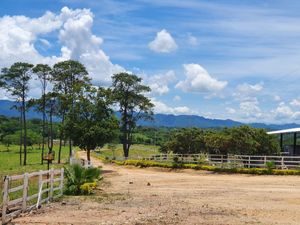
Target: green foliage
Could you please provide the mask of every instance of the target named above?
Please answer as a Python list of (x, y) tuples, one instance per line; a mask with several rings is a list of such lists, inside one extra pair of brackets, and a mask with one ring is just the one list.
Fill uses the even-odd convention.
[(91, 184), (86, 184), (89, 183), (93, 183), (97, 181), (99, 179), (100, 175), (100, 169), (96, 168), (85, 168), (78, 164), (74, 164), (69, 167), (66, 167), (65, 170), (66, 179), (67, 181), (65, 187), (65, 193), (69, 195), (73, 195), (88, 194), (91, 187), (92, 187)]
[(127, 160), (123, 161), (111, 161), (114, 163), (118, 165), (132, 165), (138, 167), (144, 168), (145, 167), (155, 167), (181, 169), (186, 169), (203, 170), (221, 173), (240, 173), (244, 174), (263, 175), (300, 175), (300, 170), (282, 170), (274, 169), (270, 172), (268, 169), (262, 168), (224, 168), (207, 165), (187, 164), (180, 164), (166, 163), (152, 161), (140, 160)]
[(128, 157), (130, 147), (132, 143), (132, 133), (136, 126), (137, 121), (143, 119), (151, 119), (153, 114), (152, 110), (154, 106), (149, 98), (144, 95), (152, 90), (148, 86), (142, 85), (142, 79), (132, 74), (124, 73), (120, 73), (112, 76), (112, 86), (110, 90), (111, 96), (112, 101), (117, 105), (121, 114), (120, 125), (120, 130), (122, 134), (121, 141), (123, 145), (124, 156)]
[[(106, 92), (103, 88), (95, 89), (93, 88), (88, 91), (82, 96), (74, 103), (74, 115), (72, 119), (72, 126), (68, 126), (68, 128), (72, 127), (72, 130), (67, 129), (67, 134), (72, 133), (74, 140), (74, 144), (87, 151), (88, 155), (88, 160), (90, 160), (89, 152), (94, 149), (98, 147), (103, 147), (104, 144), (110, 142), (115, 138), (117, 134), (118, 124), (117, 120), (113, 114), (113, 111), (109, 107), (109, 105), (106, 99)], [(66, 123), (68, 125), (70, 121), (68, 119)]]
[(213, 130), (204, 130), (197, 128), (185, 128), (172, 131), (169, 138), (161, 148), (161, 152), (171, 152), (181, 154), (187, 154), (207, 152), (217, 154), (230, 154), (261, 155), (265, 155), (278, 154), (280, 151), (277, 140), (272, 136), (267, 134), (265, 130), (263, 129), (252, 128), (248, 126), (239, 126), (241, 127), (225, 128), (219, 131)]
[(23, 164), (26, 165), (27, 161), (27, 135), (26, 116), (27, 106), (26, 99), (29, 89), (29, 82), (31, 78), (31, 73), (33, 65), (27, 63), (17, 62), (12, 65), (8, 68), (3, 68), (1, 72), (0, 79), (1, 86), (5, 88), (16, 100), (18, 104), (14, 106), (20, 111), (20, 121), (22, 121), (22, 128), (24, 131), (21, 136), (23, 140), (24, 158)]
[(268, 163), (267, 161), (265, 165), (267, 169), (267, 170), (271, 175), (273, 170), (274, 169), (276, 168), (275, 162), (273, 161), (268, 161)]
[(93, 182), (88, 182), (81, 185), (80, 188), (82, 194), (87, 195), (91, 194), (93, 191), (97, 186), (97, 182), (95, 181)]
[(205, 148), (204, 137), (204, 131), (200, 129), (196, 128), (181, 128), (183, 129), (176, 130), (171, 133), (171, 135), (170, 140), (165, 143), (164, 148), (163, 146), (164, 151), (176, 153), (174, 154), (192, 154), (200, 152), (203, 152)]

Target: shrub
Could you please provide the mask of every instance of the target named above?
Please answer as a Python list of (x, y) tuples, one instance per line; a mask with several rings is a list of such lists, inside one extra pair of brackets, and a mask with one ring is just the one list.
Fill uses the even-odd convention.
[(87, 194), (85, 195), (90, 194), (91, 194), (93, 190), (97, 187), (97, 183), (95, 180), (94, 182), (90, 182), (82, 184), (80, 187), (81, 193), (83, 194)]
[(66, 173), (65, 171), (67, 181), (66, 184), (65, 189), (65, 193), (71, 195), (89, 194), (91, 193), (89, 188), (93, 187), (87, 183), (92, 183), (97, 181), (99, 179), (100, 175), (100, 170), (97, 168), (85, 168), (78, 164), (74, 164), (67, 168), (65, 168)]
[(200, 156), (198, 160), (198, 164), (203, 165), (208, 163), (208, 160), (207, 155), (202, 153), (201, 155), (200, 153)]
[(215, 172), (228, 173), (239, 173), (246, 174), (267, 175), (271, 174), (276, 175), (300, 175), (300, 170), (284, 170), (272, 169), (271, 171), (265, 168), (234, 168), (230, 167), (224, 168), (207, 165), (188, 164), (178, 163), (167, 163), (151, 161), (141, 160), (127, 160), (125, 161), (111, 161), (114, 163), (118, 165), (131, 165), (139, 167), (152, 167), (173, 168), (193, 169), (196, 170), (203, 170)]
[(267, 169), (267, 172), (270, 174), (272, 174), (273, 169), (277, 168), (275, 166), (275, 162), (273, 161), (268, 161), (268, 163), (267, 161), (265, 165)]

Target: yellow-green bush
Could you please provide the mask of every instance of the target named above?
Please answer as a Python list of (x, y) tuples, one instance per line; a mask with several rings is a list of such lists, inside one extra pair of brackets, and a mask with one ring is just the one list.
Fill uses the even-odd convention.
[(95, 182), (89, 182), (85, 183), (80, 186), (80, 189), (83, 194), (91, 194), (93, 190), (97, 187), (97, 182), (93, 181)]
[(192, 164), (172, 163), (167, 163), (151, 161), (143, 160), (127, 160), (123, 161), (111, 161), (114, 163), (118, 165), (132, 165), (134, 166), (143, 168), (144, 167), (153, 167), (172, 168), (202, 170), (225, 173), (239, 173), (246, 174), (267, 175), (300, 175), (300, 170), (281, 170), (277, 169), (269, 170), (265, 168), (223, 168), (207, 165)]

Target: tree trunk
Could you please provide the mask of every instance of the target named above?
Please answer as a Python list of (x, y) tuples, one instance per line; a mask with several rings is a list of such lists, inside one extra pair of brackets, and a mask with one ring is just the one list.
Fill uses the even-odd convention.
[(43, 166), (43, 158), (45, 146), (45, 129), (46, 113), (46, 109), (45, 104), (46, 106), (45, 94), (45, 90), (43, 90), (44, 94), (43, 92), (43, 115), (42, 130), (42, 152), (41, 163)]
[(23, 118), (24, 134), (24, 138), (23, 142), (24, 146), (24, 160), (23, 165), (26, 165), (27, 163), (27, 132), (26, 117), (26, 113), (25, 98), (25, 94), (23, 91), (22, 106), (23, 114)]
[(48, 145), (49, 153), (52, 153), (53, 149), (53, 127), (52, 116), (52, 112), (53, 108), (52, 110), (52, 105), (51, 105), (49, 117), (50, 119), (50, 131), (48, 135), (49, 135), (49, 141)]
[(87, 159), (90, 164), (91, 159), (90, 156), (90, 149), (87, 149)]
[(70, 138), (69, 139), (69, 162), (71, 160), (72, 152), (72, 142)]
[(22, 117), (22, 110), (20, 110), (20, 142), (19, 155), (20, 165), (22, 165), (22, 146), (23, 142), (22, 140), (23, 136), (22, 138), (23, 134), (23, 130), (22, 126), (23, 128)]
[(59, 165), (61, 162), (61, 157), (62, 143), (64, 134), (63, 131), (64, 122), (65, 114), (63, 111), (61, 124), (60, 137), (59, 145), (58, 160)]
[(128, 146), (127, 144), (123, 144), (123, 150), (125, 159), (128, 159), (129, 155), (129, 151)]

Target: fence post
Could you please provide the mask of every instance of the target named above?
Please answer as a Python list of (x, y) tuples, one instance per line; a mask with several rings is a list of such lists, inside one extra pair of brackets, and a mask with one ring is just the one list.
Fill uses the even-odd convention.
[(22, 211), (25, 212), (27, 207), (27, 203), (28, 189), (28, 173), (26, 173), (24, 174), (23, 189), (23, 198), (22, 207)]
[(42, 183), (42, 178), (43, 180), (42, 174), (42, 170), (39, 171), (38, 185), (38, 190), (40, 190)]
[(264, 164), (265, 166), (267, 159), (266, 161), (266, 156), (264, 156)]
[(6, 216), (7, 206), (9, 198), (8, 193), (9, 182), (9, 178), (8, 176), (4, 176), (3, 180), (4, 184), (3, 189), (3, 198), (2, 215), (2, 223), (3, 225), (6, 221)]
[(61, 168), (61, 173), (60, 188), (60, 194), (63, 195), (63, 189), (64, 175), (64, 168)]
[(284, 167), (284, 157), (282, 157), (281, 160), (281, 169), (285, 168)]
[(248, 168), (250, 168), (251, 161), (251, 157), (249, 155), (248, 157)]
[(54, 170), (52, 167), (50, 170), (50, 192), (49, 196), (50, 202), (52, 200), (53, 196), (53, 187), (54, 181), (53, 183), (54, 177)]

